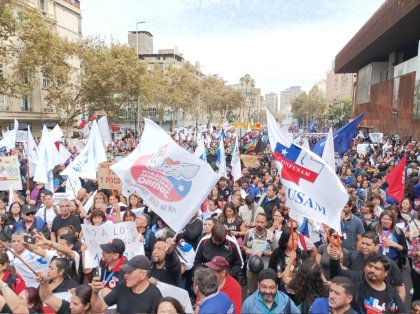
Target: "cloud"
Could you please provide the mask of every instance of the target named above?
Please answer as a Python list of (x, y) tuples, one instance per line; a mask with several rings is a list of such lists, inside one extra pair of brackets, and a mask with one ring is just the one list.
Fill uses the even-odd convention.
[(299, 85), (308, 90), (315, 82), (324, 78), (326, 70), (330, 69), (335, 56), (375, 11), (384, 0), (365, 1), (361, 0), (346, 1), (312, 0), (277, 1), (267, 0), (120, 0), (116, 3), (112, 0), (82, 0), (83, 28), (84, 35), (101, 34), (108, 37), (112, 36), (126, 43), (128, 31), (135, 30), (137, 21), (147, 21), (139, 27), (153, 33), (155, 50), (177, 46), (189, 62), (201, 61), (203, 73), (214, 73), (223, 77), (230, 83), (235, 83), (246, 73), (250, 74), (264, 93), (277, 92), (291, 85)]

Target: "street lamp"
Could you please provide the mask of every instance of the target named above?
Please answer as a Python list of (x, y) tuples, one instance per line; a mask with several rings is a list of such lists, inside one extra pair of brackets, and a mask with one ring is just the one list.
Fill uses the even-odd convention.
[[(135, 128), (136, 133), (138, 129), (139, 133), (140, 133), (139, 123), (140, 125), (140, 97), (138, 94), (137, 103), (137, 110), (136, 115), (137, 119), (135, 119)], [(136, 22), (136, 55), (138, 59), (139, 57), (139, 38), (138, 29), (138, 25), (146, 23), (145, 21), (140, 21)], [(140, 134), (136, 134), (138, 136)]]

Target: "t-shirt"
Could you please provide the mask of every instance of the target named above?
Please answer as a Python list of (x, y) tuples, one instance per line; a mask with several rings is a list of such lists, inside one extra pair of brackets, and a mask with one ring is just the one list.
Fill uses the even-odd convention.
[(367, 284), (364, 290), (363, 301), (363, 307), (366, 313), (372, 314), (389, 313), (387, 312), (394, 313), (404, 313), (404, 306), (399, 298), (398, 294), (394, 299), (390, 300), (387, 289), (380, 291), (374, 289)]
[[(27, 287), (32, 287), (37, 288), (39, 285), (38, 281), (35, 278), (33, 273), (17, 258), (11, 253), (7, 251), (10, 261), (11, 265), (15, 268), (16, 272), (21, 275), (25, 282)], [(43, 259), (38, 255), (28, 250), (26, 250), (19, 256), (37, 272), (44, 272), (48, 271), (49, 265), (47, 261)]]
[(365, 232), (362, 221), (357, 217), (352, 214), (351, 215), (350, 219), (342, 221), (341, 222), (341, 227), (343, 235), (342, 247), (343, 247), (350, 251), (350, 252), (355, 250), (356, 249), (356, 245), (357, 235), (361, 235)]
[(44, 205), (42, 205), (39, 209), (36, 214), (36, 216), (41, 218), (46, 222), (48, 226), (51, 226), (55, 217), (57, 216), (55, 211), (53, 207), (47, 208), (46, 209)]
[(132, 289), (127, 287), (124, 281), (118, 284), (109, 294), (105, 296), (104, 301), (108, 306), (117, 305), (117, 312), (126, 314), (135, 313), (154, 313), (157, 309), (157, 307), (162, 297), (161, 293), (157, 287), (151, 284), (150, 283), (143, 293), (137, 294), (132, 291)]
[(101, 279), (104, 283), (104, 286), (108, 288), (113, 289), (118, 283), (123, 281), (124, 277), (124, 271), (121, 270), (121, 267), (125, 264), (126, 260), (127, 259), (123, 256), (122, 255), (119, 262), (115, 267), (110, 270), (108, 269), (108, 265), (105, 261), (101, 259), (99, 265), (101, 269)]
[(70, 309), (70, 303), (68, 301), (64, 300), (62, 300), (62, 303), (56, 314), (67, 314), (71, 312)]
[(199, 309), (198, 314), (208, 314), (221, 313), (225, 314), (234, 313), (234, 306), (232, 302), (227, 295), (223, 292), (216, 292), (216, 293), (208, 296), (199, 302)]
[(53, 221), (52, 228), (52, 230), (50, 231), (57, 233), (57, 232), (60, 228), (68, 226), (73, 225), (77, 233), (81, 231), (80, 219), (76, 216), (72, 214), (70, 214), (70, 216), (68, 218), (64, 219), (60, 216), (56, 216)]

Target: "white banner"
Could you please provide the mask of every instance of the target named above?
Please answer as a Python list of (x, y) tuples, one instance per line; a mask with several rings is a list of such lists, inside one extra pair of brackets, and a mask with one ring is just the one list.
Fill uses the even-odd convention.
[(28, 135), (27, 131), (22, 130), (18, 130), (16, 134), (16, 142), (21, 142), (26, 143), (28, 139)]
[(268, 133), (273, 154), (284, 187), (286, 191), (286, 205), (293, 211), (303, 216), (328, 225), (337, 231), (341, 232), (340, 220), (341, 212), (349, 198), (345, 188), (329, 165), (314, 153), (294, 144), (281, 129), (267, 108), (267, 117)]
[(360, 154), (366, 155), (370, 150), (370, 145), (368, 144), (358, 144), (357, 147), (357, 153)]
[(99, 245), (107, 243), (116, 238), (121, 239), (125, 244), (125, 251), (124, 255), (128, 260), (137, 255), (144, 255), (144, 248), (143, 243), (139, 241), (139, 236), (134, 222), (124, 222), (122, 223), (112, 224), (106, 223), (100, 226), (97, 226), (82, 224), (83, 236), (87, 249), (85, 253), (85, 267), (88, 268), (98, 267), (102, 255), (102, 251)]
[(218, 180), (220, 176), (214, 173), (209, 164), (201, 160), (176, 144), (168, 134), (151, 120), (145, 118), (145, 128), (140, 143), (132, 153), (120, 162), (110, 167), (120, 178), (127, 190), (137, 192), (147, 205), (155, 212), (176, 232), (180, 231), (200, 207), (202, 203)]
[(12, 156), (8, 157), (0, 157), (0, 191), (18, 190), (22, 190), (22, 183), (20, 173), (20, 169), (18, 160), (17, 156)]
[(369, 133), (369, 136), (372, 142), (375, 143), (382, 143), (383, 141), (383, 133), (376, 132), (378, 133)]

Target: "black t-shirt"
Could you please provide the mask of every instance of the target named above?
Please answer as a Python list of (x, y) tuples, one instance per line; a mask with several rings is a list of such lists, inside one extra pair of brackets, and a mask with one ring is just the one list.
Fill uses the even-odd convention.
[[(372, 288), (370, 285), (366, 284), (361, 290), (363, 291), (362, 299), (363, 301), (363, 310), (367, 313), (375, 314), (386, 313), (404, 313), (405, 311), (404, 305), (401, 300), (397, 293), (391, 293), (387, 290), (393, 288), (388, 286), (383, 291), (379, 291)], [(394, 297), (390, 296), (394, 295)]]
[(139, 294), (134, 293), (131, 288), (127, 287), (125, 282), (121, 282), (107, 295), (105, 296), (104, 301), (108, 306), (113, 306), (111, 305), (117, 304), (117, 312), (126, 314), (137, 313), (155, 313), (158, 305), (162, 297), (160, 290), (154, 285), (150, 284), (143, 293)]
[(62, 300), (62, 303), (56, 314), (67, 314), (71, 312), (70, 307), (70, 303), (68, 301), (64, 300)]
[[(391, 266), (389, 270), (388, 274), (385, 280), (393, 286), (393, 287), (402, 286), (404, 282), (402, 274), (397, 264), (391, 259), (387, 258)], [(364, 256), (362, 252), (352, 252), (348, 257), (348, 261), (343, 264), (351, 270), (356, 271), (364, 271), (365, 262), (364, 261)]]
[(228, 201), (230, 196), (232, 192), (230, 188), (227, 186), (223, 189), (220, 187), (218, 187), (219, 195), (220, 195), (224, 198), (222, 199), (227, 202)]
[(66, 279), (62, 281), (62, 283), (53, 290), (52, 291), (53, 293), (68, 292), (69, 290), (78, 286), (78, 283), (75, 281), (71, 279)]
[(65, 219), (64, 219), (60, 216), (56, 216), (53, 221), (52, 228), (52, 232), (58, 233), (57, 232), (60, 228), (68, 226), (73, 225), (77, 233), (78, 231), (78, 234), (81, 230), (80, 218), (72, 214), (71, 213), (69, 217)]

